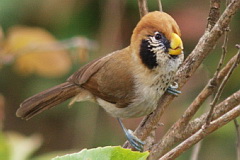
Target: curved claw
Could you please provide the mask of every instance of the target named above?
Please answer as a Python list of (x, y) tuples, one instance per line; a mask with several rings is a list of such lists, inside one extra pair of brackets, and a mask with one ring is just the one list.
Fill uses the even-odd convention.
[(142, 141), (135, 136), (132, 130), (128, 129), (128, 134), (132, 136), (130, 137), (136, 142), (141, 143), (139, 144), (144, 145), (146, 143)]
[(177, 96), (182, 93), (180, 92), (182, 91), (177, 90), (178, 86), (178, 83), (176, 82), (174, 82), (174, 85), (170, 85), (167, 89), (167, 92), (176, 96)]
[(131, 145), (137, 150), (141, 152), (143, 151), (143, 148), (142, 141), (138, 140), (140, 139), (135, 139), (135, 138), (128, 134), (126, 134), (128, 140)]
[(130, 144), (137, 150), (141, 152), (143, 151), (143, 147), (145, 143), (136, 137), (131, 130), (127, 130), (127, 132), (125, 132), (125, 134)]
[(124, 126), (120, 119), (118, 118), (117, 118), (127, 138), (127, 139), (132, 146), (137, 150), (141, 152), (143, 151), (143, 147), (145, 143), (139, 139), (134, 135), (133, 130), (132, 132), (129, 128), (128, 131)]

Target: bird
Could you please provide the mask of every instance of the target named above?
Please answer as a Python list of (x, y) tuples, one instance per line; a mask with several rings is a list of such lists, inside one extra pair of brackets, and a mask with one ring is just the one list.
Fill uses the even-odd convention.
[(27, 99), (21, 103), (16, 113), (17, 116), (27, 120), (42, 112), (51, 108), (71, 98), (70, 104), (82, 101), (92, 101), (98, 104), (112, 116), (117, 118), (128, 140), (133, 147), (139, 151), (143, 151), (144, 142), (137, 138), (131, 130), (125, 128), (121, 120), (127, 118), (141, 117), (150, 114), (156, 109), (159, 99), (166, 91), (176, 95), (181, 93), (173, 87), (176, 72), (184, 60), (183, 43), (181, 39), (181, 33), (177, 22), (167, 13), (159, 11), (154, 11), (148, 13), (140, 19), (133, 31), (130, 41), (130, 45), (120, 50), (115, 51), (90, 62), (71, 75), (65, 82), (56, 86), (39, 93)]

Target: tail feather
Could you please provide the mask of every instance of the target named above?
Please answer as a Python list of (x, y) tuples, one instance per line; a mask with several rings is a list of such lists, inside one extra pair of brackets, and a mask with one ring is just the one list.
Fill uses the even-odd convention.
[(40, 113), (55, 106), (68, 99), (73, 97), (79, 93), (80, 93), (81, 89), (81, 88), (71, 83), (67, 82), (66, 82), (59, 85), (42, 92), (35, 95), (27, 99), (23, 102), (20, 104), (20, 108), (17, 110), (16, 114), (17, 116), (27, 120)]

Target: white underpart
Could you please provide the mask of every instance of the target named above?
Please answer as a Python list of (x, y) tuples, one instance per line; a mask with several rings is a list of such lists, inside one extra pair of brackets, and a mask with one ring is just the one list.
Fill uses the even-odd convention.
[[(133, 75), (134, 73), (135, 90), (138, 98), (134, 99), (132, 103), (128, 106), (124, 108), (117, 108), (115, 104), (110, 103), (100, 98), (94, 96), (89, 92), (85, 90), (85, 92), (76, 97), (73, 101), (82, 101), (91, 99), (94, 100), (101, 106), (110, 114), (115, 117), (124, 118), (140, 117), (149, 114), (155, 110), (159, 99), (163, 94), (171, 83), (173, 82), (175, 73), (182, 62), (184, 57), (183, 54), (178, 56), (181, 56), (175, 59), (171, 58), (167, 54), (163, 53), (157, 53), (157, 59), (159, 66), (151, 71), (147, 68), (141, 64), (135, 64), (134, 66)], [(139, 61), (137, 54), (133, 54), (133, 61)], [(169, 82), (167, 86), (162, 86), (162, 81)], [(166, 63), (161, 63), (164, 61)]]
[(158, 81), (159, 77), (158, 75), (153, 76), (155, 75), (144, 76), (144, 73), (139, 73), (135, 75), (135, 86), (136, 92), (139, 98), (135, 99), (132, 104), (124, 108), (118, 108), (114, 106), (116, 105), (107, 102), (99, 98), (97, 100), (98, 103), (109, 113), (113, 116), (116, 117), (122, 118), (139, 117), (150, 114), (156, 107), (157, 105), (157, 101), (164, 92), (165, 91), (159, 91), (158, 93), (157, 88), (159, 87), (152, 85)]
[[(159, 65), (161, 66), (155, 68), (154, 71), (150, 71), (146, 67), (142, 67), (140, 64), (137, 69), (136, 67), (134, 72), (135, 80), (135, 90), (138, 98), (133, 100), (133, 103), (128, 106), (124, 108), (117, 108), (115, 105), (98, 98), (96, 100), (99, 104), (101, 106), (109, 113), (114, 117), (125, 118), (139, 117), (150, 114), (152, 112), (156, 109), (159, 98), (161, 97), (168, 87), (173, 81), (173, 76), (174, 78), (175, 73), (182, 61), (182, 60), (178, 58), (176, 59), (170, 59), (165, 55), (159, 53), (157, 57), (157, 61), (161, 61), (162, 63), (163, 58), (167, 58), (166, 63), (164, 64)], [(166, 84), (166, 82), (169, 82), (167, 86), (165, 86), (161, 85), (163, 80)]]

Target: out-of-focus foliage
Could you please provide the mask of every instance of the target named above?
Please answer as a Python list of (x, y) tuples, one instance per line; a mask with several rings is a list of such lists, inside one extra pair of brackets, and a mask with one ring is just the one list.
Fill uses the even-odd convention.
[(51, 160), (146, 160), (149, 154), (149, 152), (142, 152), (132, 151), (129, 149), (125, 149), (119, 146), (115, 147), (109, 146), (105, 147), (100, 147), (93, 149), (88, 149), (90, 150), (84, 149), (77, 153), (70, 154), (59, 157), (54, 158)]
[(10, 28), (6, 38), (4, 49), (5, 54), (9, 54), (15, 56), (15, 69), (24, 75), (34, 73), (41, 75), (39, 76), (53, 77), (60, 76), (66, 74), (69, 70), (71, 66), (70, 58), (68, 55), (57, 42), (57, 40), (48, 32), (42, 28), (17, 26), (17, 27)]
[(34, 73), (40, 76), (47, 77), (59, 77), (64, 75), (69, 72), (72, 66), (72, 58), (74, 62), (86, 62), (89, 57), (88, 53), (90, 49), (96, 49), (96, 44), (83, 37), (75, 37), (71, 39), (60, 42), (50, 33), (43, 28), (35, 27), (20, 26), (16, 26), (9, 29), (7, 33), (6, 38), (3, 38), (3, 33), (0, 29), (0, 42), (1, 47), (0, 52), (0, 67), (7, 64), (13, 64), (16, 71), (20, 74), (25, 76)]
[(6, 135), (9, 143), (11, 152), (10, 157), (11, 160), (25, 160), (29, 158), (41, 145), (42, 143), (42, 139), (40, 135), (35, 134), (27, 137), (22, 135), (18, 133), (12, 132), (8, 132)]
[(89, 50), (93, 50), (97, 48), (96, 43), (85, 38), (77, 36), (67, 40), (63, 41), (59, 41), (50, 33), (44, 29), (39, 27), (15, 26), (10, 28), (9, 28), (5, 38), (3, 38), (4, 33), (0, 27), (0, 68), (5, 65), (13, 64), (14, 68), (19, 74), (24, 75), (37, 74), (37, 75), (50, 78), (55, 77), (59, 77), (64, 75), (68, 73), (72, 66), (72, 62), (82, 63), (87, 61), (89, 57)]
[(34, 135), (27, 137), (24, 136), (19, 134), (19, 133), (12, 132), (4, 133), (0, 132), (0, 159), (3, 160), (25, 160), (29, 158), (41, 145), (42, 144), (42, 140), (40, 136), (38, 135)]

